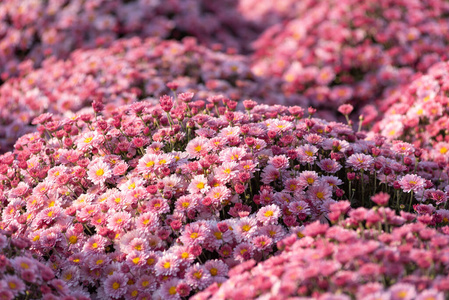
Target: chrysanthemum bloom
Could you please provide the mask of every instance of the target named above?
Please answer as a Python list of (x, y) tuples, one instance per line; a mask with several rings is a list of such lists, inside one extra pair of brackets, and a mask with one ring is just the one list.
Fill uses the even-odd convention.
[(137, 166), (137, 173), (146, 175), (155, 170), (156, 166), (156, 162), (158, 159), (158, 155), (150, 153), (141, 157)]
[(316, 159), (316, 158), (315, 154), (318, 152), (318, 148), (312, 145), (303, 145), (305, 146), (300, 146), (297, 150), (298, 154), (298, 158), (301, 163), (306, 164), (308, 163), (309, 164), (313, 163)]
[(186, 147), (186, 151), (191, 157), (196, 158), (200, 158), (208, 153), (209, 149), (210, 151), (209, 141), (208, 139), (201, 137), (196, 137), (189, 142)]
[(252, 243), (258, 251), (259, 250), (266, 250), (270, 248), (273, 243), (273, 240), (269, 237), (265, 235), (261, 235), (254, 238), (253, 237)]
[(147, 291), (154, 291), (157, 285), (157, 282), (154, 276), (146, 275), (144, 274), (137, 280), (136, 285), (138, 289), (142, 292)]
[(188, 268), (186, 271), (185, 279), (186, 281), (192, 288), (201, 290), (205, 288), (210, 285), (212, 281), (211, 278), (210, 274), (203, 266), (198, 263), (196, 263)]
[(410, 155), (414, 154), (415, 149), (414, 149), (413, 145), (410, 144), (405, 142), (399, 141), (393, 141), (393, 143), (392, 150), (397, 153), (403, 155)]
[(249, 240), (253, 237), (257, 230), (257, 222), (255, 218), (245, 217), (237, 221), (237, 223), (234, 229), (237, 241)]
[(288, 206), (289, 211), (297, 215), (300, 214), (310, 215), (310, 208), (307, 202), (303, 201), (292, 201)]
[(308, 192), (307, 190), (307, 195), (309, 196), (312, 201), (321, 201), (330, 200), (332, 196), (332, 189), (328, 184), (324, 183), (320, 183), (309, 188)]
[(302, 171), (299, 177), (299, 183), (304, 187), (316, 184), (318, 179), (319, 178), (317, 173), (314, 171)]
[(176, 209), (179, 211), (184, 212), (195, 207), (197, 203), (197, 198), (193, 195), (187, 195), (179, 197), (175, 204)]
[(13, 293), (16, 297), (25, 290), (26, 287), (24, 283), (18, 276), (14, 275), (4, 275), (3, 280), (4, 283), (6, 288)]
[(271, 165), (268, 165), (268, 166), (264, 168), (261, 177), (261, 181), (265, 184), (269, 184), (274, 181), (275, 181), (280, 178), (280, 173), (278, 169)]
[(95, 132), (89, 131), (84, 134), (77, 139), (77, 150), (84, 151), (93, 145), (96, 139), (101, 138)]
[(188, 187), (188, 191), (193, 194), (200, 193), (204, 194), (209, 191), (210, 187), (206, 178), (204, 175), (196, 175), (192, 178), (191, 182)]
[(86, 242), (83, 247), (83, 252), (90, 253), (103, 253), (108, 242), (108, 240), (100, 235), (96, 234), (96, 235), (91, 236)]
[(231, 197), (231, 190), (224, 186), (216, 186), (218, 187), (213, 187), (209, 192), (207, 196), (211, 198), (212, 199), (212, 203), (216, 204), (220, 204), (227, 200)]
[(155, 266), (155, 269), (156, 275), (162, 275), (171, 276), (176, 275), (179, 270), (180, 261), (179, 260), (174, 253), (164, 253), (157, 262)]
[(232, 162), (225, 162), (221, 165), (217, 167), (214, 169), (214, 173), (215, 179), (223, 183), (226, 183), (235, 178), (236, 178), (238, 171), (237, 169), (238, 165), (236, 162), (230, 161)]
[(326, 158), (319, 161), (317, 164), (322, 170), (328, 173), (335, 173), (341, 169), (342, 167), (339, 163), (332, 159), (330, 159)]
[(238, 244), (234, 250), (233, 253), (234, 258), (239, 261), (242, 262), (246, 260), (249, 260), (253, 256), (254, 246), (251, 244), (247, 242), (243, 242), (239, 244)]
[(278, 220), (281, 215), (281, 211), (279, 207), (277, 205), (273, 204), (271, 205), (265, 206), (260, 209), (257, 213), (257, 221), (263, 224), (264, 225), (273, 224), (277, 224)]
[(269, 158), (268, 163), (274, 166), (275, 168), (280, 169), (287, 168), (289, 165), (289, 159), (284, 155), (278, 155)]
[(410, 284), (404, 283), (396, 283), (396, 284), (390, 287), (389, 290), (391, 293), (392, 300), (410, 300), (415, 298), (416, 296), (416, 291), (414, 286)]
[(209, 272), (211, 277), (213, 278), (218, 277), (223, 277), (227, 276), (228, 271), (229, 267), (223, 261), (219, 260), (209, 260), (204, 264), (204, 268)]
[(419, 176), (415, 174), (408, 174), (404, 176), (398, 181), (401, 187), (404, 192), (408, 192), (412, 191), (416, 193), (417, 193), (423, 190), (425, 186), (425, 180)]
[(358, 153), (351, 155), (347, 160), (346, 164), (355, 170), (369, 170), (373, 164), (374, 160), (372, 156), (361, 153)]
[(107, 227), (112, 230), (115, 231), (121, 231), (128, 228), (130, 220), (131, 220), (131, 215), (127, 212), (117, 212), (109, 216), (108, 221)]
[(171, 279), (170, 279), (165, 282), (163, 282), (159, 291), (160, 291), (160, 298), (155, 297), (157, 298), (155, 299), (177, 300), (181, 299), (181, 296), (178, 294), (177, 289), (178, 285), (183, 281), (179, 281), (181, 280), (177, 278), (173, 278)]
[(126, 292), (127, 290), (127, 283), (128, 279), (125, 274), (117, 272), (114, 272), (114, 274), (110, 276), (107, 277), (104, 282), (104, 291), (106, 295), (112, 298), (119, 298), (123, 296)]
[(224, 162), (229, 162), (233, 161), (236, 162), (240, 161), (244, 159), (247, 153), (245, 149), (241, 147), (229, 147), (220, 152), (219, 157), (220, 155), (220, 159)]
[(183, 244), (187, 246), (194, 246), (201, 245), (205, 240), (209, 232), (209, 228), (203, 224), (196, 223), (192, 223), (187, 225), (186, 226), (180, 238), (180, 239)]

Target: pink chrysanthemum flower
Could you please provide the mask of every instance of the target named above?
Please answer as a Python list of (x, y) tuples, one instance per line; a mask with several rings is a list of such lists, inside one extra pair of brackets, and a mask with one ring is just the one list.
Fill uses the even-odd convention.
[(277, 224), (278, 220), (281, 215), (281, 211), (280, 209), (277, 205), (273, 204), (271, 205), (265, 206), (260, 209), (257, 213), (257, 221), (263, 224), (264, 225), (273, 224)]
[(5, 287), (15, 295), (16, 297), (25, 290), (26, 287), (24, 283), (18, 276), (14, 275), (4, 275), (3, 280)]
[(242, 242), (236, 246), (233, 252), (234, 259), (235, 259), (241, 262), (251, 259), (252, 255), (253, 257), (254, 246), (251, 244), (247, 242)]
[(369, 170), (372, 166), (374, 162), (374, 160), (372, 156), (361, 153), (357, 153), (352, 155), (348, 158), (346, 163), (347, 165), (355, 170)]
[(136, 221), (136, 227), (139, 229), (144, 229), (148, 231), (151, 231), (155, 229), (158, 225), (159, 220), (158, 215), (150, 212), (146, 212), (139, 216)]
[(126, 294), (127, 288), (127, 283), (128, 279), (125, 274), (117, 272), (114, 272), (114, 274), (110, 276), (107, 277), (104, 282), (104, 291), (106, 295), (112, 298), (119, 298)]
[(300, 214), (310, 215), (310, 208), (307, 202), (303, 201), (292, 201), (288, 206), (289, 211), (297, 215)]
[(403, 155), (411, 155), (413, 154), (415, 150), (413, 146), (414, 145), (412, 145), (408, 143), (396, 140), (393, 142), (392, 150), (397, 153)]
[(224, 201), (228, 200), (231, 196), (231, 190), (224, 186), (216, 186), (218, 187), (213, 187), (209, 192), (207, 196), (211, 198), (213, 203), (216, 204), (220, 204)]
[(283, 169), (288, 167), (289, 165), (289, 159), (284, 155), (275, 155), (277, 156), (270, 157), (268, 161), (268, 164), (270, 164), (274, 166), (275, 168), (279, 169)]
[(182, 196), (177, 199), (179, 200), (176, 200), (175, 206), (178, 211), (186, 212), (186, 211), (195, 207), (197, 203), (197, 198), (193, 195), (185, 195), (187, 196)]
[(205, 288), (211, 284), (212, 282), (210, 274), (204, 267), (198, 263), (196, 263), (188, 268), (186, 271), (185, 277), (186, 283), (188, 283), (192, 288), (201, 290)]
[(210, 188), (210, 187), (206, 178), (204, 175), (196, 175), (192, 178), (191, 182), (188, 187), (188, 191), (192, 194), (200, 193), (204, 194), (208, 192)]
[(210, 141), (206, 138), (200, 137), (196, 137), (189, 142), (186, 147), (186, 151), (191, 157), (196, 158), (200, 158), (206, 155), (210, 149), (209, 142)]
[(95, 140), (99, 138), (102, 136), (98, 136), (95, 132), (91, 131), (88, 131), (78, 138), (77, 143), (77, 150), (84, 151), (95, 144), (93, 143), (97, 141)]
[(140, 159), (136, 169), (139, 174), (143, 174), (146, 175), (154, 171), (156, 167), (156, 163), (158, 159), (158, 155), (150, 153), (145, 155)]
[(87, 254), (92, 253), (103, 253), (108, 242), (109, 241), (105, 238), (97, 234), (92, 236), (88, 239), (84, 245), (83, 250), (83, 252), (86, 252)]
[(236, 162), (240, 161), (245, 158), (245, 157), (247, 153), (245, 149), (240, 147), (229, 147), (220, 152), (219, 157), (220, 155), (220, 159), (224, 162), (229, 162), (233, 161)]
[(280, 178), (280, 174), (279, 170), (272, 165), (268, 165), (268, 166), (264, 168), (261, 177), (261, 181), (265, 184), (269, 184), (274, 181), (275, 181)]
[(323, 159), (316, 164), (324, 171), (328, 173), (335, 173), (341, 169), (342, 167), (339, 163), (332, 159), (330, 159), (326, 158), (328, 159)]
[(127, 229), (130, 223), (131, 217), (130, 213), (126, 212), (116, 212), (108, 217), (108, 222), (107, 227), (112, 230), (117, 232), (122, 230)]
[(232, 162), (225, 162), (221, 165), (217, 167), (214, 169), (214, 173), (215, 179), (223, 183), (227, 183), (228, 182), (236, 177), (238, 172), (237, 171), (238, 164), (236, 162), (230, 161)]
[(309, 188), (307, 192), (308, 197), (313, 201), (323, 201), (330, 200), (332, 196), (332, 187), (325, 183), (320, 183)]
[(236, 236), (237, 241), (249, 240), (253, 237), (257, 230), (257, 222), (255, 218), (245, 217), (237, 221), (237, 223), (234, 229), (234, 232)]
[(157, 262), (155, 266), (155, 269), (156, 275), (160, 275), (171, 276), (176, 275), (179, 270), (180, 261), (179, 260), (174, 253), (165, 253)]
[(298, 158), (301, 163), (305, 164), (309, 164), (313, 163), (316, 159), (316, 158), (315, 154), (318, 152), (318, 148), (312, 145), (303, 145), (305, 146), (300, 146), (297, 150), (298, 154)]
[(194, 246), (201, 245), (205, 240), (209, 232), (209, 228), (203, 224), (196, 223), (192, 223), (187, 225), (186, 226), (180, 238), (180, 239), (183, 244), (187, 246)]
[(209, 260), (204, 264), (204, 268), (207, 270), (212, 278), (220, 277), (224, 277), (227, 276), (229, 268), (228, 267), (223, 261), (214, 259), (216, 260)]
[(283, 191), (283, 192), (292, 193), (296, 193), (302, 191), (304, 188), (304, 186), (300, 184), (300, 182), (298, 178), (290, 178), (286, 180), (284, 185), (285, 187)]
[(408, 174), (404, 176), (398, 181), (401, 187), (404, 192), (408, 192), (412, 191), (416, 193), (417, 193), (423, 190), (425, 186), (425, 180), (421, 177), (417, 175), (413, 174)]
[(177, 300), (181, 300), (181, 296), (178, 293), (177, 286), (181, 283), (180, 279), (176, 278), (172, 278), (162, 283), (161, 288), (157, 291), (159, 291), (159, 299), (156, 295), (153, 295), (153, 297), (156, 296), (154, 299)]
[(314, 171), (304, 171), (300, 174), (299, 179), (299, 181), (302, 186), (307, 187), (305, 186), (310, 186), (316, 184), (318, 179), (318, 174)]
[(259, 250), (265, 250), (270, 248), (273, 243), (273, 240), (269, 237), (265, 235), (261, 235), (254, 238), (253, 237), (252, 243), (258, 251)]
[(220, 137), (226, 137), (224, 138), (233, 137), (239, 137), (240, 132), (240, 127), (235, 126), (233, 127), (228, 126), (228, 127), (222, 129), (218, 135)]

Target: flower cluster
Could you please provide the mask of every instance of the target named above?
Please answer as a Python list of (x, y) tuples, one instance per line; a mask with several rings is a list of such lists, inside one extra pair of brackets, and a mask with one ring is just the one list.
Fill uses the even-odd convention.
[[(251, 0), (236, 1), (232, 0), (214, 1), (200, 0), (170, 0), (169, 2), (157, 0), (109, 0), (87, 1), (83, 0), (69, 1), (53, 1), (33, 0), (25, 1), (5, 0), (0, 3), (0, 58), (2, 78), (4, 80), (34, 65), (38, 66), (46, 58), (53, 56), (65, 59), (73, 50), (108, 46), (119, 38), (137, 36), (144, 38), (151, 37), (180, 39), (186, 36), (197, 37), (205, 46), (216, 47), (222, 45), (232, 51), (239, 50), (247, 51), (252, 40), (269, 25), (281, 20), (291, 13), (292, 0), (273, 11), (273, 3), (269, 1), (255, 3)], [(270, 15), (270, 22), (264, 17)]]
[(387, 94), (399, 84), (408, 83), (412, 75), (418, 71), (423, 72), (433, 64), (445, 59), (448, 48), (447, 37), (449, 26), (447, 15), (449, 8), (445, 1), (400, 1), (396, 0), (374, 1), (347, 0), (341, 1), (324, 1), (306, 0), (296, 7), (296, 17), (285, 24), (278, 23), (265, 31), (255, 43), (255, 53), (253, 57), (253, 71), (260, 76), (277, 76), (281, 81), (286, 94), (299, 93), (310, 101), (310, 106), (327, 108), (332, 115), (335, 109), (343, 103), (350, 102), (357, 108), (369, 105), (358, 112), (363, 114), (367, 121), (375, 118), (377, 113), (371, 101), (377, 99), (383, 92)]
[(449, 99), (447, 96), (448, 89), (447, 82), (448, 80), (449, 64), (446, 62), (434, 64), (425, 74), (419, 76), (413, 81), (388, 97), (379, 101), (380, 109), (384, 112), (382, 120), (376, 123), (373, 128), (373, 132), (379, 132), (390, 140), (396, 139), (400, 139), (421, 147), (428, 148), (433, 148), (431, 156), (447, 157), (449, 149), (449, 136), (448, 132), (449, 116)]
[(264, 84), (265, 80), (254, 76), (242, 55), (227, 54), (200, 46), (194, 38), (186, 38), (181, 42), (152, 39), (142, 40), (138, 38), (115, 41), (110, 47), (91, 50), (79, 50), (72, 53), (68, 60), (46, 59), (40, 69), (23, 71), (20, 78), (10, 79), (0, 87), (0, 141), (1, 151), (9, 150), (16, 140), (24, 134), (36, 130), (30, 120), (42, 113), (52, 113), (55, 118), (62, 115), (71, 116), (75, 112), (84, 111), (93, 104), (93, 111), (103, 108), (109, 113), (122, 105), (160, 96), (172, 90), (178, 92), (194, 92), (197, 99), (203, 99), (221, 94), (231, 99), (251, 98), (275, 102), (283, 96), (274, 88)]
[(0, 248), (1, 252), (0, 257), (0, 295), (1, 299), (80, 299), (89, 300), (91, 295), (75, 286), (70, 287), (62, 280), (55, 277), (55, 273), (50, 266), (51, 262), (44, 264), (33, 257), (30, 251), (25, 250), (30, 247), (31, 242), (23, 237), (17, 237), (13, 235), (13, 232), (0, 230)]
[[(441, 299), (449, 292), (449, 281), (447, 277), (447, 254), (449, 250), (449, 226), (444, 227), (442, 233), (420, 222), (414, 223), (415, 216), (408, 214), (397, 216), (389, 208), (362, 209), (348, 210), (349, 203), (344, 201), (331, 205), (331, 212), (341, 220), (333, 226), (316, 222), (310, 224), (297, 230), (296, 234), (291, 235), (278, 243), (278, 248), (283, 250), (279, 254), (255, 266), (255, 261), (251, 260), (233, 268), (229, 273), (230, 279), (220, 286), (215, 284), (191, 299), (255, 299), (277, 297), (284, 299), (297, 296), (302, 297), (311, 296), (315, 299)], [(373, 223), (372, 219), (376, 217), (380, 218)]]
[[(13, 151), (0, 156), (0, 172), (2, 205), (0, 226), (6, 230), (15, 229), (16, 235), (30, 240), (32, 250), (44, 261), (50, 261), (58, 277), (70, 286), (81, 286), (100, 299), (113, 298), (139, 299), (151, 295), (156, 298), (177, 299), (193, 295), (214, 283), (220, 284), (226, 280), (229, 268), (243, 262), (264, 260), (279, 251), (277, 243), (289, 234), (298, 232), (302, 226), (315, 220), (334, 221), (340, 217), (329, 209), (337, 202), (348, 208), (348, 203), (338, 201), (348, 199), (355, 210), (354, 217), (369, 218), (370, 224), (380, 226), (385, 218), (398, 225), (413, 217), (433, 228), (442, 228), (447, 224), (449, 213), (447, 209), (448, 176), (442, 172), (437, 179), (438, 165), (421, 159), (420, 149), (406, 143), (390, 143), (380, 136), (368, 141), (366, 135), (352, 130), (349, 126), (312, 117), (315, 109), (309, 109), (309, 118), (304, 117), (305, 111), (299, 107), (258, 105), (254, 100), (241, 101), (246, 110), (235, 110), (237, 102), (223, 97), (210, 96), (206, 101), (193, 99), (192, 93), (177, 93), (176, 97), (160, 96), (160, 104), (144, 101), (121, 107), (111, 114), (98, 107), (94, 113), (77, 114), (70, 118), (54, 119), (49, 113), (43, 114), (33, 120), (38, 131), (18, 138)], [(374, 214), (367, 208), (383, 205), (385, 214)], [(381, 190), (386, 193), (371, 197)]]

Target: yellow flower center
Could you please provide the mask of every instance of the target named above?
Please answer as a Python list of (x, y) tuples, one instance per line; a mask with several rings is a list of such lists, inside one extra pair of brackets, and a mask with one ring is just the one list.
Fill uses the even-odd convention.
[(194, 233), (191, 233), (190, 237), (193, 239), (199, 238), (198, 237), (198, 233), (196, 232), (192, 232)]
[(170, 262), (165, 262), (163, 266), (165, 269), (171, 268), (169, 267), (171, 266)]
[(216, 268), (212, 268), (210, 269), (210, 273), (212, 276), (216, 276), (218, 274), (218, 270)]
[(324, 193), (322, 192), (318, 192), (317, 194), (316, 192), (316, 197), (320, 199), (323, 199), (324, 197)]
[(242, 230), (246, 232), (248, 232), (251, 228), (251, 226), (247, 224), (246, 224), (242, 226)]
[(132, 259), (132, 261), (134, 264), (138, 264), (140, 260), (139, 256), (138, 258), (137, 256), (136, 258)]
[(176, 287), (175, 286), (171, 286), (173, 287), (170, 287), (169, 292), (170, 295), (173, 295), (177, 293), (176, 291)]
[(269, 217), (273, 216), (274, 212), (272, 211), (266, 211), (264, 214), (265, 217)]
[(116, 282), (114, 282), (112, 286), (114, 290), (116, 290), (120, 288), (120, 284)]
[(23, 262), (20, 264), (21, 268), (25, 269), (29, 269), (29, 265), (24, 262)]
[(201, 182), (197, 184), (197, 188), (199, 189), (203, 189), (204, 187), (204, 183)]
[(154, 161), (150, 161), (146, 163), (146, 167), (152, 167), (154, 165)]
[(313, 152), (308, 150), (304, 152), (307, 154), (306, 155), (310, 156), (309, 157), (313, 156)]
[(91, 142), (93, 138), (91, 137), (84, 139), (84, 143), (86, 143), (87, 144)]
[(194, 148), (196, 152), (200, 152), (202, 148), (201, 147), (199, 144), (198, 146), (194, 147)]
[(102, 176), (104, 174), (104, 170), (103, 169), (99, 169), (96, 171), (96, 175), (98, 176)]
[(307, 178), (307, 183), (309, 184), (313, 184), (315, 180), (312, 178)]
[(198, 271), (193, 274), (197, 279), (201, 279), (202, 277), (202, 273), (199, 271)]
[(76, 243), (78, 239), (77, 236), (73, 235), (71, 237), (70, 235), (69, 242), (70, 244), (74, 244)]

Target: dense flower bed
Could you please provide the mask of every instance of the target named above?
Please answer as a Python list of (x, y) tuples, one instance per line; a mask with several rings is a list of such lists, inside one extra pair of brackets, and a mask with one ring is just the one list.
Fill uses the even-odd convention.
[[(195, 294), (212, 284), (226, 281), (230, 267), (249, 260), (262, 261), (278, 251), (277, 243), (289, 234), (301, 231), (303, 225), (316, 220), (333, 221), (339, 217), (329, 207), (337, 202), (348, 209), (348, 202), (338, 202), (346, 199), (363, 216), (369, 216), (370, 225), (377, 225), (387, 217), (396, 226), (416, 218), (421, 222), (438, 229), (447, 224), (449, 213), (447, 209), (448, 175), (439, 171), (438, 164), (421, 160), (421, 150), (405, 142), (388, 143), (379, 135), (372, 142), (346, 125), (314, 118), (315, 110), (311, 108), (306, 112), (298, 107), (260, 105), (250, 99), (242, 102), (247, 111), (235, 110), (237, 102), (218, 96), (192, 102), (193, 93), (180, 93), (175, 97), (161, 96), (159, 105), (145, 101), (122, 107), (108, 117), (101, 102), (94, 103), (95, 114), (78, 114), (71, 118), (53, 119), (49, 113), (38, 116), (33, 122), (39, 131), (19, 138), (13, 151), (0, 156), (0, 174), (2, 194), (1, 227), (29, 240), (34, 253), (44, 261), (50, 261), (58, 277), (70, 286), (83, 288), (100, 298), (120, 298), (135, 299), (152, 295), (157, 298), (176, 299)], [(388, 206), (385, 215), (365, 210), (377, 204)], [(341, 112), (349, 113), (351, 107), (341, 107)], [(379, 191), (387, 193), (370, 198)]]
[(433, 64), (446, 58), (449, 47), (447, 42), (449, 25), (448, 11), (449, 5), (446, 1), (400, 1), (396, 0), (366, 1), (355, 0), (329, 1), (305, 0), (296, 9), (296, 18), (284, 24), (279, 23), (268, 29), (255, 43), (256, 52), (253, 56), (253, 71), (259, 76), (274, 76), (283, 81), (283, 89), (287, 94), (298, 93), (307, 98), (314, 107), (323, 107), (331, 111), (343, 103), (350, 102), (357, 108), (370, 105), (358, 113), (364, 113), (366, 122), (376, 117), (376, 110), (371, 101), (389, 92), (400, 84), (409, 83), (410, 78), (416, 71), (423, 72)]
[[(395, 214), (391, 210), (382, 208), (369, 210), (359, 209), (347, 211), (348, 203), (341, 202), (331, 206), (332, 213), (341, 217), (338, 225), (330, 226), (316, 222), (306, 226), (293, 235), (278, 243), (278, 247), (284, 250), (281, 253), (256, 266), (254, 260), (250, 260), (230, 270), (230, 279), (220, 286), (215, 284), (191, 299), (285, 299), (289, 297), (313, 297), (312, 299), (411, 299), (444, 299), (449, 292), (449, 280), (446, 275), (448, 270), (449, 236), (449, 226), (443, 228), (443, 233), (431, 228), (420, 222), (413, 224), (414, 216), (407, 214), (405, 223), (398, 227), (396, 222), (389, 218)], [(378, 219), (373, 222), (373, 216)], [(346, 213), (349, 217), (343, 218)]]
[[(3, 80), (17, 73), (23, 66), (22, 62), (27, 61), (25, 65), (31, 63), (37, 66), (46, 58), (52, 55), (62, 58), (67, 57), (72, 51), (82, 48), (92, 48), (108, 46), (118, 38), (136, 36), (180, 39), (185, 36), (192, 36), (198, 38), (202, 44), (210, 46), (221, 44), (226, 48), (247, 51), (251, 40), (255, 39), (258, 33), (268, 26), (282, 19), (294, 4), (289, 1), (275, 10), (271, 1), (261, 1), (257, 2), (245, 0), (241, 1), (229, 0), (215, 1), (199, 0), (172, 0), (168, 1), (152, 0), (101, 0), (87, 1), (83, 0), (61, 1), (28, 0), (24, 1), (5, 0), (0, 3), (0, 72)], [(270, 22), (265, 19), (269, 10)]]
[(89, 50), (80, 50), (73, 52), (68, 60), (49, 59), (43, 62), (43, 67), (35, 70), (30, 69), (24, 70), (19, 78), (9, 80), (0, 87), (0, 145), (4, 151), (9, 149), (17, 139), (24, 134), (35, 130), (31, 123), (33, 118), (44, 112), (52, 113), (55, 118), (62, 115), (69, 115), (91, 106), (93, 100), (100, 100), (104, 102), (107, 111), (111, 111), (120, 106), (142, 100), (157, 97), (170, 92), (170, 88), (179, 92), (195, 92), (196, 99), (205, 99), (210, 96), (220, 94), (232, 99), (253, 98), (272, 103), (280, 102), (282, 97), (275, 85), (271, 86), (267, 80), (253, 76), (243, 56), (214, 51), (199, 45), (194, 38), (186, 38), (182, 42), (153, 39), (142, 40), (138, 38), (115, 41), (110, 48)]
[(379, 132), (391, 140), (396, 139), (400, 139), (422, 147), (432, 147), (434, 152), (447, 159), (447, 153), (449, 149), (449, 107), (448, 88), (447, 84), (449, 77), (449, 66), (448, 62), (442, 62), (433, 66), (424, 74), (419, 76), (412, 82), (387, 98), (379, 101), (380, 107), (384, 113), (381, 121), (377, 123), (373, 129), (375, 132)]
[(31, 245), (30, 241), (22, 237), (13, 236), (15, 229), (12, 231), (6, 231), (0, 230), (0, 248), (1, 252), (0, 257), (0, 299), (86, 299), (90, 299), (90, 294), (80, 289), (73, 289), (62, 280), (55, 277), (55, 273), (48, 265), (44, 264), (33, 257), (28, 249)]

